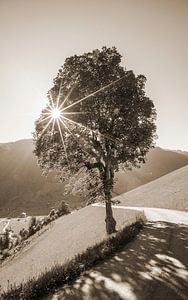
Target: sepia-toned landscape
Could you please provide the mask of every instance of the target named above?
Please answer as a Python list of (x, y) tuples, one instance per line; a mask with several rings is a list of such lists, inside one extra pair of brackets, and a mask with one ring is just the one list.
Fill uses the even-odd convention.
[(104, 0), (100, 1), (72, 0), (30, 0), (0, 0), (0, 79), (0, 228), (0, 299), (6, 300), (188, 300), (188, 146), (187, 131), (188, 125), (187, 78), (188, 56), (187, 23), (188, 4), (186, 0), (132, 0)]

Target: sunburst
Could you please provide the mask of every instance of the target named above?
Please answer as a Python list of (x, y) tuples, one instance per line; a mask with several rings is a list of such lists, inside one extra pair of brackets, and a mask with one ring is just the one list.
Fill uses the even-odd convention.
[(53, 119), (57, 120), (61, 118), (61, 114), (62, 114), (61, 110), (57, 107), (56, 107), (52, 109), (50, 113), (52, 119)]
[[(79, 112), (71, 111), (67, 112), (66, 110), (72, 108), (76, 105), (90, 98), (115, 84), (124, 78), (126, 76), (123, 76), (116, 80), (93, 92), (82, 98), (77, 100), (73, 103), (69, 105), (65, 106), (67, 101), (69, 98), (75, 87), (77, 83), (76, 82), (65, 97), (62, 103), (60, 105), (61, 91), (62, 85), (62, 81), (61, 79), (58, 95), (56, 100), (56, 104), (55, 104), (51, 95), (50, 93), (51, 106), (50, 104), (46, 109), (44, 113), (42, 113), (42, 118), (38, 123), (46, 122), (46, 123), (39, 137), (40, 139), (52, 123), (51, 130), (51, 136), (53, 136), (54, 130), (55, 125), (57, 125), (58, 131), (61, 139), (65, 154), (67, 162), (68, 167), (70, 168), (70, 165), (67, 151), (62, 131), (63, 129), (69, 133), (69, 134), (73, 135), (69, 127), (68, 123), (74, 124), (75, 126), (82, 127), (90, 131), (92, 130), (88, 127), (83, 125), (83, 124), (76, 122), (69, 118), (68, 119), (68, 115), (75, 115), (84, 114), (87, 112)], [(63, 128), (60, 126), (63, 125)]]

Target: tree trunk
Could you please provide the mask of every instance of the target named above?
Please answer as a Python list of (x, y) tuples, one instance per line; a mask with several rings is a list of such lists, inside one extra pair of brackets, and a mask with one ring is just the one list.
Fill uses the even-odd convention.
[(105, 170), (105, 189), (106, 207), (106, 220), (105, 218), (106, 226), (106, 230), (107, 234), (111, 234), (115, 232), (116, 232), (116, 222), (114, 218), (113, 217), (113, 213), (111, 203), (111, 191), (113, 183), (113, 180), (111, 171), (110, 164), (111, 163), (107, 162)]
[(107, 200), (106, 201), (106, 220), (105, 218), (106, 226), (106, 230), (107, 234), (111, 234), (115, 232), (116, 232), (116, 222), (114, 218), (113, 217), (113, 213), (111, 205), (111, 199)]

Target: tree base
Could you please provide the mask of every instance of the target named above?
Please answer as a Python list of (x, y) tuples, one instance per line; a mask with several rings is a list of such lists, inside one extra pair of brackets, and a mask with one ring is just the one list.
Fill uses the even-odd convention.
[(106, 225), (106, 230), (107, 234), (111, 234), (116, 232), (116, 222), (114, 218), (113, 219), (113, 215), (112, 217), (108, 217), (105, 219)]

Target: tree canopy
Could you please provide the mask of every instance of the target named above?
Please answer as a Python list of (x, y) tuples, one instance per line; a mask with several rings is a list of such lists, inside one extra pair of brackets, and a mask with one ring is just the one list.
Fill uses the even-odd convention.
[[(126, 168), (133, 166), (138, 166), (141, 162), (145, 162), (145, 157), (148, 151), (154, 144), (156, 127), (155, 125), (156, 111), (152, 100), (146, 96), (145, 89), (146, 77), (142, 75), (135, 76), (134, 71), (127, 71), (121, 64), (121, 56), (115, 47), (109, 48), (104, 47), (100, 50), (96, 50), (79, 56), (75, 55), (66, 59), (64, 65), (60, 68), (54, 81), (54, 85), (48, 93), (48, 101), (47, 105), (36, 122), (36, 127), (34, 135), (35, 145), (35, 153), (38, 158), (39, 165), (46, 171), (54, 170), (59, 172), (59, 175), (62, 180), (69, 178), (75, 174), (79, 174), (84, 169), (91, 177), (96, 179), (94, 185), (97, 191), (104, 195), (107, 204), (111, 211), (111, 195), (114, 179), (114, 172), (118, 171), (120, 166)], [(107, 231), (109, 233), (113, 232), (115, 227), (110, 229), (108, 225)], [(112, 220), (112, 210), (111, 213), (111, 222)]]

